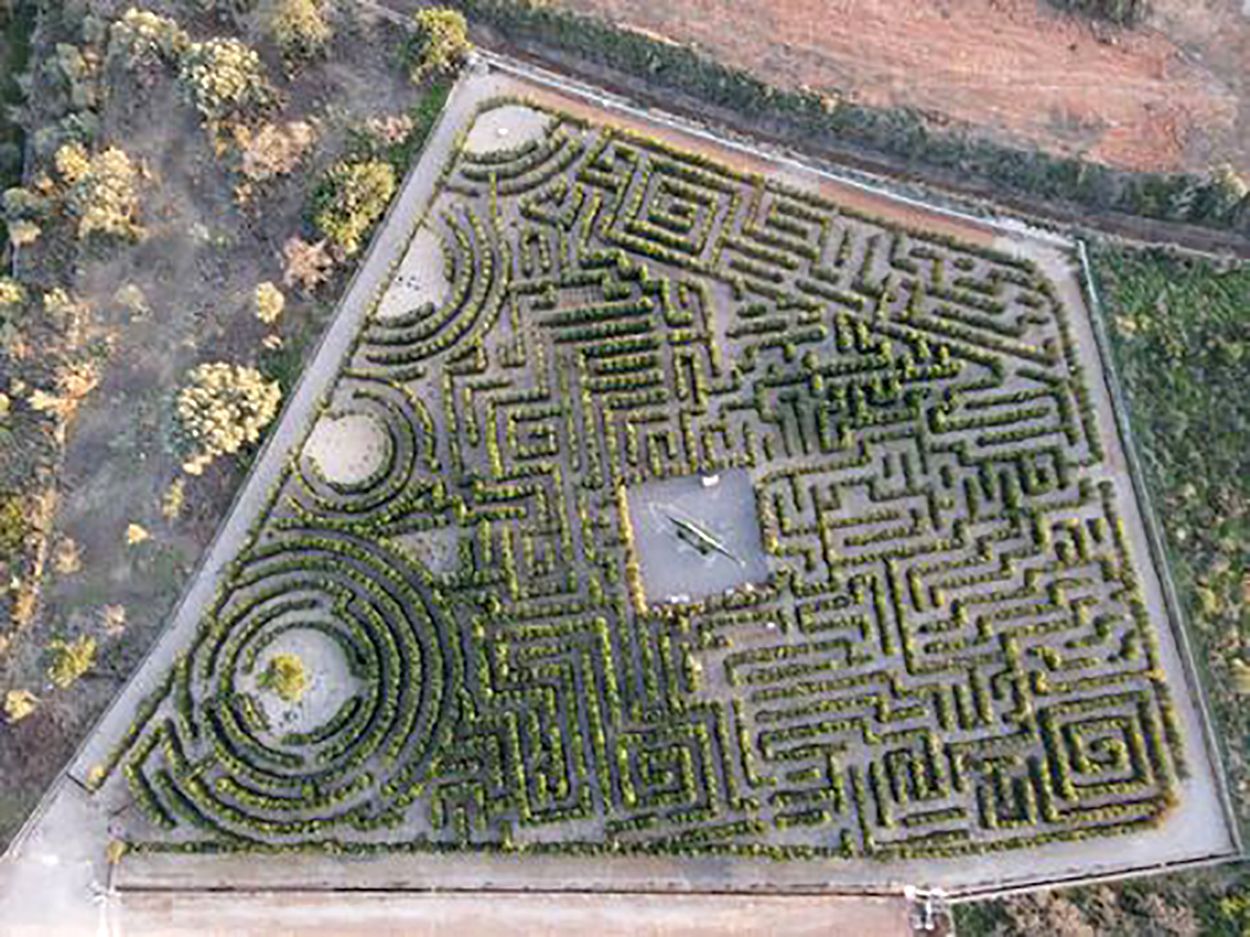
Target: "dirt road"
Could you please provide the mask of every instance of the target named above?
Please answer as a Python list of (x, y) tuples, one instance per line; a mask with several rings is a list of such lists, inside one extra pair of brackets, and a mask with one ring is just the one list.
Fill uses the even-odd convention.
[(469, 937), (505, 934), (539, 934), (557, 937), (593, 932), (601, 937), (743, 937), (768, 933), (788, 937), (829, 937), (852, 933), (862, 937), (906, 937), (911, 934), (907, 904), (901, 897), (787, 897), (634, 895), (408, 894), (215, 895), (206, 893), (170, 894), (123, 894), (113, 916), (125, 937), (165, 937), (187, 934), (241, 937), (295, 933), (312, 937), (423, 937), (453, 932)]

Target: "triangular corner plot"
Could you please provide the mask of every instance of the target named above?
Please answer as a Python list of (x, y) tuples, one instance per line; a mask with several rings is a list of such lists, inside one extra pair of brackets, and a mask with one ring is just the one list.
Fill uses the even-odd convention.
[(1058, 238), (924, 207), (497, 69), (463, 79), (206, 565), (157, 649), (72, 770), (115, 815), (114, 834), (128, 844), (119, 881), (286, 885), (325, 882), (611, 888), (780, 889), (924, 882), (956, 889), (1116, 872), (1228, 849), (1218, 784), (1124, 458), (1072, 247)]

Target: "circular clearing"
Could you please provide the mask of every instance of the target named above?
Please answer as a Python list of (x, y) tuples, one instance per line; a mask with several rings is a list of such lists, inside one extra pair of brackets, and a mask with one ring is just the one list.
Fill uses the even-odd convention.
[(549, 114), (522, 105), (506, 105), (482, 113), (473, 124), (464, 146), (467, 153), (479, 155), (513, 150), (531, 141), (542, 138), (546, 134), (551, 118)]
[[(284, 632), (272, 641), (259, 656), (253, 671), (239, 682), (260, 701), (271, 729), (275, 734), (306, 733), (328, 723), (348, 699), (359, 691), (358, 682), (351, 672), (341, 647), (332, 638), (317, 630), (297, 627)], [(275, 657), (282, 654), (293, 655), (301, 662), (306, 680), (304, 688), (298, 699), (287, 701), (276, 692), (260, 685), (262, 677)]]
[(346, 485), (359, 484), (381, 469), (386, 460), (390, 443), (384, 428), (370, 415), (357, 413), (339, 417), (324, 417), (316, 424), (305, 446), (304, 454), (315, 463), (322, 475), (328, 482)]
[(437, 233), (424, 226), (417, 231), (402, 260), (399, 269), (382, 297), (375, 314), (381, 320), (395, 319), (411, 313), (428, 303), (441, 304), (449, 294), (449, 284), (446, 277), (442, 242)]

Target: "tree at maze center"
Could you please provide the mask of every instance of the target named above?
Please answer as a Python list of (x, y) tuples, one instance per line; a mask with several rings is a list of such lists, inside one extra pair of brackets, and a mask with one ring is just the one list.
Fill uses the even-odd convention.
[(284, 701), (289, 703), (298, 702), (303, 695), (308, 683), (306, 672), (302, 661), (296, 654), (285, 653), (274, 655), (258, 682), (259, 687), (273, 692)]
[[(197, 635), (97, 777), (123, 776), (144, 817), (126, 837), (133, 850), (329, 849), (350, 852), (486, 847), (538, 851), (901, 858), (1007, 849), (1135, 831), (1157, 824), (1173, 803), (1183, 763), (1156, 637), (1117, 511), (1117, 491), (1065, 309), (1054, 284), (1029, 260), (883, 221), (665, 143), (499, 100), (479, 120), (513, 107), (539, 132), (457, 150), (423, 225), (441, 244), (445, 288), (414, 287), (405, 261), (394, 277), (400, 307), (383, 299), (344, 365), (323, 419), (363, 416), (382, 438), (365, 470), (349, 477), (299, 452)], [(632, 552), (645, 549), (626, 496), (658, 480), (749, 472), (767, 578), (705, 597), (647, 595)], [(272, 726), (244, 683), (273, 641), (297, 628), (318, 630), (340, 649), (356, 687), (322, 724), (291, 733)]]

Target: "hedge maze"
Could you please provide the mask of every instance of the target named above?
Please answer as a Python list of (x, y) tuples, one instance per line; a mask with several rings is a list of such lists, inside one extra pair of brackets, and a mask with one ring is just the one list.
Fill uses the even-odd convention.
[[(1056, 288), (1030, 261), (882, 221), (664, 143), (554, 113), (542, 135), (501, 151), (456, 150), (423, 224), (441, 239), (447, 293), (390, 317), (373, 316), (345, 364), (324, 416), (368, 415), (388, 440), (369, 477), (345, 485), (297, 454), (195, 639), (94, 779), (130, 785), (129, 839), (137, 850), (506, 850), (884, 858), (951, 855), (1110, 835), (1155, 824), (1174, 802), (1181, 752), (1154, 634), (1129, 554), (1083, 368)], [(693, 602), (646, 594), (626, 495), (647, 481), (747, 470), (769, 576)], [(283, 731), (249, 687), (277, 636), (302, 628), (331, 637), (358, 684), (328, 719), (302, 732)]]

